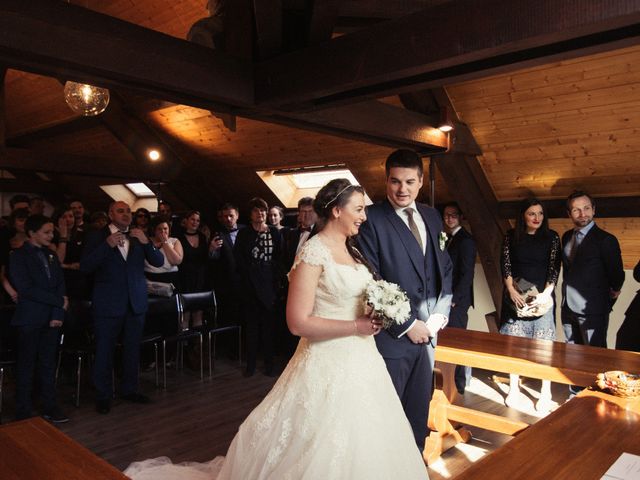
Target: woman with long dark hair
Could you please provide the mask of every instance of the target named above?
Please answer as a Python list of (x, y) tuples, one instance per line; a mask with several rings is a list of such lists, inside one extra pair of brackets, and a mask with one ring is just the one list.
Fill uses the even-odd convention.
[[(557, 283), (561, 264), (560, 240), (558, 234), (548, 228), (548, 220), (541, 202), (534, 198), (528, 198), (521, 202), (515, 228), (508, 231), (503, 244), (501, 264), (505, 289), (502, 310), (502, 324), (500, 330), (502, 334), (545, 340), (555, 340), (555, 299), (554, 290)], [(541, 393), (535, 408), (540, 411), (547, 411), (551, 405), (550, 381), (543, 379)], [(519, 383), (519, 376), (511, 374), (510, 379), (510, 390), (505, 402), (508, 406), (515, 406), (520, 398)]]
[(343, 178), (330, 182), (317, 193), (314, 206), (323, 228), (303, 245), (291, 271), (286, 320), (293, 333), (301, 337), (296, 352), (272, 390), (241, 426), (228, 451), (226, 458), (218, 457), (205, 466), (178, 466), (163, 464), (159, 459), (131, 466), (125, 473), (135, 480), (147, 479), (162, 480), (170, 478), (195, 479), (198, 469), (212, 480), (248, 479), (257, 480), (290, 478), (300, 480), (330, 479), (379, 480), (395, 478), (406, 480), (428, 480), (427, 471), (383, 359), (377, 349), (373, 336), (380, 331), (380, 323), (365, 313), (364, 293), (374, 276), (350, 241), (366, 218), (363, 190)]

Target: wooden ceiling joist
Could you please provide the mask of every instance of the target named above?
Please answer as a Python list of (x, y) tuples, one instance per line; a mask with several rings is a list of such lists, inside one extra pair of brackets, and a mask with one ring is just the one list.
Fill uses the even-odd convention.
[(150, 96), (175, 102), (214, 109), (224, 106), (246, 106), (253, 103), (252, 68), (251, 64), (201, 46), (89, 10), (66, 3), (47, 0), (1, 0), (0, 5), (0, 61), (12, 67), (36, 73), (68, 79), (91, 82), (106, 87), (123, 87)]
[(640, 0), (595, 0), (587, 2), (579, 0), (461, 0), (435, 6), (399, 19), (393, 20), (258, 64), (255, 73), (257, 103), (291, 110), (310, 109), (399, 93), (420, 88), (429, 88), (547, 62), (611, 49), (637, 43), (640, 33)]

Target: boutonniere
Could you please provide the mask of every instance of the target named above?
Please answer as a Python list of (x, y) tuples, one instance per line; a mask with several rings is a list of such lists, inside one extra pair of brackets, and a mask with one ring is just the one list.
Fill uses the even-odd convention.
[(442, 230), (439, 234), (438, 239), (439, 243), (439, 247), (441, 251), (444, 251), (445, 249), (448, 238), (447, 234), (443, 231)]
[(48, 255), (48, 259), (49, 265), (52, 265), (54, 262), (54, 257), (52, 253), (49, 253)]

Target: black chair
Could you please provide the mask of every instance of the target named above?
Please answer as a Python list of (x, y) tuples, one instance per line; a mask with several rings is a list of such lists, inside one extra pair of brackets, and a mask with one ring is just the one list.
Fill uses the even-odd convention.
[(76, 408), (80, 406), (80, 390), (82, 375), (82, 365), (84, 360), (89, 364), (91, 359), (95, 354), (95, 341), (93, 333), (93, 325), (91, 309), (91, 302), (88, 300), (73, 300), (70, 304), (69, 309), (64, 322), (61, 339), (61, 347), (58, 353), (58, 361), (55, 378), (57, 383), (63, 355), (68, 355), (73, 357), (76, 361), (76, 380), (75, 403)]
[[(160, 330), (159, 334), (150, 334), (151, 339), (154, 335), (159, 337), (154, 343), (156, 360), (156, 383), (158, 383), (158, 371), (157, 344), (162, 342), (163, 383), (163, 387), (166, 389), (167, 382), (166, 373), (166, 344), (170, 341), (177, 341), (177, 333), (182, 317), (182, 313), (180, 299), (178, 295), (174, 295), (170, 297), (151, 296), (148, 300), (148, 309), (145, 321), (149, 330)], [(167, 324), (170, 325), (167, 331)]]
[[(186, 312), (207, 311), (215, 307), (215, 296), (212, 291), (178, 294), (180, 305), (181, 318), (178, 326), (179, 330), (174, 341), (183, 346), (192, 338), (198, 338), (200, 350), (200, 377), (204, 380), (204, 366), (202, 349), (203, 345), (203, 337), (205, 330), (205, 326), (189, 328), (182, 329), (184, 314)], [(180, 350), (182, 360), (184, 356), (183, 348)], [(183, 363), (181, 359), (180, 364)]]
[(13, 367), (16, 363), (15, 350), (15, 341), (14, 334), (10, 326), (10, 321), (15, 310), (15, 305), (4, 305), (0, 307), (0, 425), (2, 421), (3, 389), (4, 383), (4, 374), (5, 368)]
[(211, 377), (216, 356), (216, 335), (222, 333), (237, 331), (238, 335), (238, 360), (241, 367), (242, 363), (242, 332), (241, 325), (237, 324), (227, 325), (218, 325), (218, 306), (215, 292), (213, 289), (210, 293), (211, 298), (209, 302), (209, 308), (204, 312), (209, 314), (203, 316), (206, 320), (204, 327), (208, 337), (209, 375)]

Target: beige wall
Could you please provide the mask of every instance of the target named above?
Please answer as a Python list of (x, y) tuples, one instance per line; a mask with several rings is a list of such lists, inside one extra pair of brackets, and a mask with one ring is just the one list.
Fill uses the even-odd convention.
[[(474, 283), (475, 308), (469, 309), (469, 329), (483, 331), (488, 331), (484, 315), (495, 310), (489, 291), (488, 285), (481, 264), (477, 263), (475, 272)], [(615, 345), (616, 334), (624, 319), (624, 313), (631, 302), (635, 294), (640, 288), (640, 283), (634, 280), (632, 270), (625, 270), (626, 277), (621, 294), (615, 305), (610, 317), (610, 323), (608, 333), (608, 347), (612, 349)], [(558, 301), (556, 317), (557, 321), (557, 341), (564, 341), (560, 319), (560, 308), (561, 294), (560, 285), (563, 278), (560, 278), (559, 284), (556, 288), (556, 296)]]

